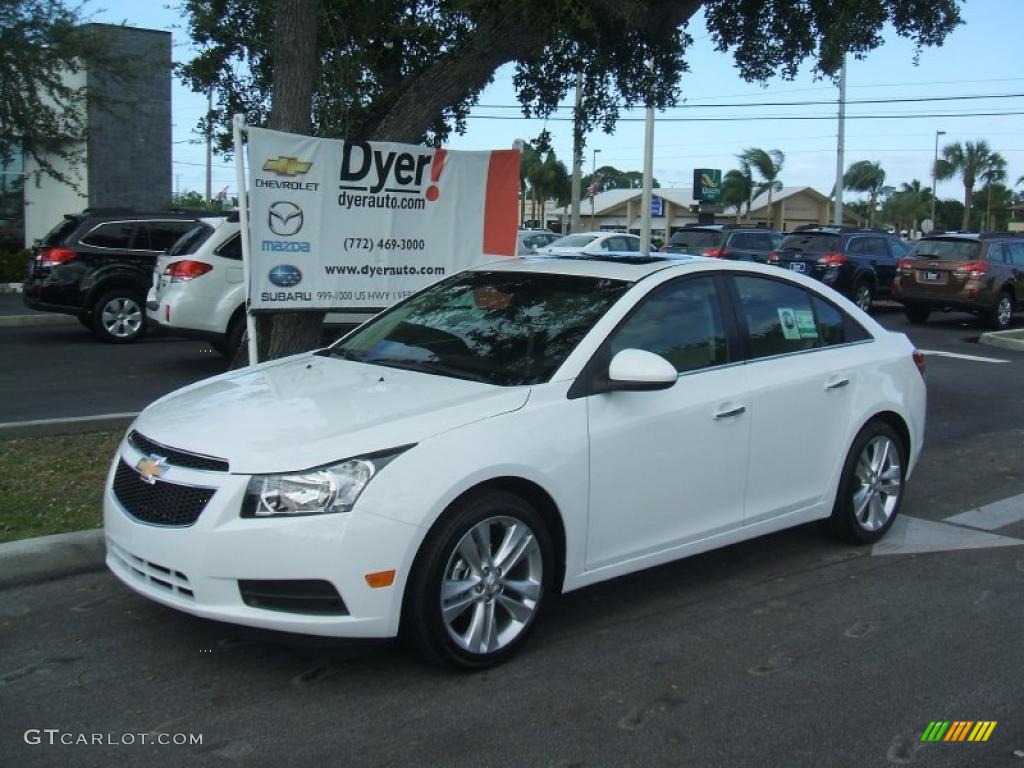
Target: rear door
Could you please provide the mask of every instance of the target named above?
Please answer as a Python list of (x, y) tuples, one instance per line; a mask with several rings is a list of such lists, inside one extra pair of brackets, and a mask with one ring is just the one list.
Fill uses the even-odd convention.
[(750, 408), (750, 458), (747, 479), (746, 524), (755, 523), (822, 503), (825, 489), (845, 451), (853, 395), (858, 385), (858, 369), (837, 345), (829, 345), (824, 310), (812, 302), (813, 293), (784, 279), (774, 279), (758, 275), (738, 275), (732, 277), (740, 320), (740, 332), (746, 344)]

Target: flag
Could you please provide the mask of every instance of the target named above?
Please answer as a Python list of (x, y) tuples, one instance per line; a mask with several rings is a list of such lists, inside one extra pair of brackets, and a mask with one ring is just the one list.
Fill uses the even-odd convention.
[(600, 179), (595, 178), (587, 188), (586, 197), (590, 198), (595, 197), (600, 190)]
[(217, 199), (223, 201), (227, 201), (227, 194), (228, 186), (225, 186), (217, 195)]

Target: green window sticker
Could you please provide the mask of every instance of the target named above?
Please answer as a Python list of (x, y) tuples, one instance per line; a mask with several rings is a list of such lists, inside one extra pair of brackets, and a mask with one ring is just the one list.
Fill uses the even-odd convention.
[(793, 309), (780, 307), (776, 309), (779, 318), (782, 331), (785, 339), (790, 340), (799, 340), (801, 336), (796, 317), (796, 314)]
[(818, 338), (818, 332), (815, 325), (813, 312), (810, 310), (797, 310), (794, 312), (796, 325), (799, 333), (799, 338)]

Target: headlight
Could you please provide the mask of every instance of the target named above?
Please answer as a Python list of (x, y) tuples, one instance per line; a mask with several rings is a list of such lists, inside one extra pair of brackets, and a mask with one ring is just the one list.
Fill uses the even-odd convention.
[(295, 473), (268, 475), (255, 475), (250, 478), (242, 508), (242, 517), (249, 518), (304, 515), (349, 512), (372, 477), (410, 445), (395, 450), (349, 459), (330, 465)]

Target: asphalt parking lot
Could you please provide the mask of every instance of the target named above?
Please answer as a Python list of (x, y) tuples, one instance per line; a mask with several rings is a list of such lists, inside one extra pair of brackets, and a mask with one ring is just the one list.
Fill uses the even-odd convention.
[[(809, 525), (571, 593), (552, 603), (525, 652), (508, 665), (477, 675), (454, 674), (422, 665), (391, 643), (355, 643), (299, 638), (194, 619), (136, 597), (103, 572), (0, 592), (0, 754), (7, 765), (247, 765), (642, 766), (655, 765), (860, 766), (1024, 766), (1024, 646), (1024, 354), (978, 345), (979, 328), (969, 316), (949, 314), (908, 332), (927, 354), (929, 398), (927, 445), (908, 490), (898, 527), (873, 549), (838, 545)], [(21, 350), (0, 377), (0, 392), (61, 401), (89, 381), (104, 381), (104, 392), (68, 403), (67, 414), (95, 407), (129, 411), (170, 389), (224, 368), (219, 357), (203, 355), (200, 342), (154, 340), (130, 349), (95, 345), (77, 326), (39, 329), (0, 329), (0, 344)], [(923, 743), (920, 735), (933, 720), (997, 722), (986, 743)], [(43, 728), (134, 744), (49, 745)], [(202, 734), (202, 745), (141, 744), (142, 735)], [(37, 367), (54, 380), (50, 392), (17, 377)], [(908, 330), (901, 313), (879, 310), (877, 317), (891, 329)], [(118, 398), (126, 386), (137, 396), (130, 407)], [(25, 743), (29, 729), (42, 731), (40, 744)]]

